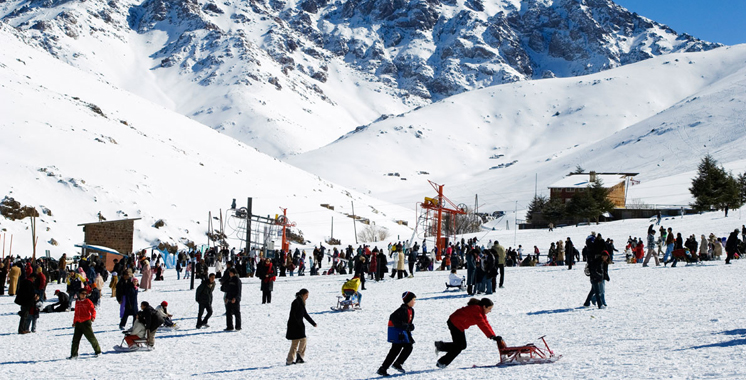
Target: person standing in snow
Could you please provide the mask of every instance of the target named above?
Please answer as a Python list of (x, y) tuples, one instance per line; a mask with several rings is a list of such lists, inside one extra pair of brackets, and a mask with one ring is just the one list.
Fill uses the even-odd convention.
[(77, 359), (79, 344), (82, 336), (85, 336), (94, 350), (96, 356), (101, 355), (101, 350), (92, 328), (92, 324), (95, 320), (96, 316), (96, 311), (95, 307), (91, 301), (87, 299), (87, 289), (83, 288), (78, 294), (78, 299), (75, 304), (74, 319), (73, 323), (74, 331), (71, 349), (71, 356), (67, 359)]
[(124, 330), (128, 317), (131, 316), (135, 319), (137, 314), (137, 297), (138, 293), (137, 280), (132, 278), (132, 273), (130, 269), (126, 269), (122, 275), (122, 280), (118, 282), (116, 290), (116, 298), (120, 306), (120, 324), (119, 326), (120, 330)]
[[(503, 288), (505, 273), (506, 253), (504, 247), (500, 245), (498, 241), (496, 240), (493, 246), (493, 248), (496, 254), (496, 271), (499, 272), (500, 279), (499, 282), (499, 288)], [(495, 284), (494, 277), (493, 275), (493, 289)]]
[(390, 316), (388, 324), (388, 342), (393, 344), (381, 367), (378, 369), (377, 374), (383, 376), (389, 376), (387, 371), (390, 366), (401, 373), (406, 373), (402, 366), (410, 355), (413, 349), (414, 340), (412, 336), (412, 332), (415, 328), (413, 321), (415, 313), (413, 307), (416, 301), (416, 295), (409, 291), (402, 293), (402, 298), (403, 304), (395, 311)]
[(140, 288), (145, 292), (151, 288), (151, 269), (149, 261), (143, 257), (141, 260), (142, 269), (141, 272)]
[(738, 236), (739, 236), (739, 229), (736, 229), (731, 233), (726, 241), (725, 250), (726, 248), (727, 257), (724, 264), (730, 264), (730, 260), (732, 260), (738, 251), (738, 246), (740, 243)]
[(604, 281), (610, 281), (608, 274), (608, 265), (609, 259), (608, 252), (604, 251), (599, 256), (594, 259), (588, 264), (590, 272), (590, 279), (592, 287), (584, 304), (585, 307), (589, 307), (591, 302), (597, 303), (599, 309), (606, 307)]
[(25, 334), (29, 333), (29, 323), (30, 321), (29, 316), (35, 303), (35, 295), (37, 294), (35, 291), (33, 282), (37, 275), (33, 272), (29, 277), (20, 281), (14, 303), (20, 306), (20, 310), (18, 313), (20, 320), (18, 327), (18, 334)]
[(235, 268), (232, 268), (228, 271), (229, 279), (222, 285), (221, 290), (225, 292), (226, 323), (226, 327), (225, 331), (234, 331), (234, 325), (233, 316), (235, 316), (235, 331), (241, 331), (241, 320), (240, 305), (242, 285)]
[(299, 364), (305, 363), (304, 359), (307, 341), (305, 330), (304, 318), (314, 327), (318, 327), (316, 323), (307, 313), (305, 305), (309, 295), (309, 291), (305, 288), (297, 292), (295, 300), (292, 302), (287, 326), (286, 339), (291, 340), (291, 346), (286, 361), (286, 365)]
[(643, 263), (643, 267), (647, 267), (650, 259), (652, 256), (655, 260), (656, 266), (660, 266), (659, 260), (657, 254), (655, 250), (655, 230), (652, 224), (648, 228), (647, 243), (648, 253)]
[[(196, 328), (199, 329), (203, 327), (210, 327), (207, 323), (213, 312), (212, 310), (213, 292), (215, 285), (215, 281), (216, 275), (211, 273), (208, 277), (208, 279), (203, 281), (198, 287), (196, 291), (195, 299), (199, 306), (198, 317)], [(204, 319), (202, 317), (204, 310), (206, 313)]]
[(472, 248), (467, 254), (466, 257), (467, 279), (467, 292), (469, 296), (474, 295), (475, 291), (476, 279), (476, 265), (478, 252), (476, 248)]
[(273, 290), (273, 284), (276, 278), (276, 274), (273, 263), (270, 258), (265, 258), (264, 261), (259, 264), (257, 268), (256, 277), (260, 279), (261, 283), (260, 288), (262, 292), (262, 304), (271, 303), (271, 294)]
[(471, 298), (466, 306), (461, 308), (451, 314), (447, 322), (452, 338), (453, 342), (448, 342), (436, 341), (435, 344), (436, 351), (447, 353), (436, 362), (437, 368), (446, 368), (467, 346), (465, 330), (476, 324), (488, 338), (502, 343), (502, 338), (495, 335), (487, 319), (486, 315), (492, 311), (494, 304), (490, 299), (486, 298), (479, 299)]
[(571, 270), (575, 260), (575, 252), (576, 250), (573, 243), (570, 238), (571, 237), (568, 237), (565, 243), (566, 257), (566, 263), (568, 266), (568, 270)]

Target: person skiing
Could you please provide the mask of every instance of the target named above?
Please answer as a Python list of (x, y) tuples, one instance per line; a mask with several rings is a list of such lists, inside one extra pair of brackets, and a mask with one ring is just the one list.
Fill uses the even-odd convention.
[[(203, 327), (210, 327), (207, 323), (213, 312), (212, 307), (213, 295), (213, 291), (215, 287), (215, 281), (216, 275), (212, 272), (208, 277), (208, 279), (203, 281), (198, 287), (196, 291), (195, 299), (199, 306), (198, 317), (196, 328), (199, 329)], [(204, 310), (206, 313), (204, 319), (202, 317)]]
[(240, 332), (241, 328), (240, 299), (241, 301), (241, 282), (237, 275), (236, 268), (232, 268), (228, 271), (229, 279), (221, 286), (221, 290), (225, 292), (226, 323), (226, 327), (225, 331), (233, 331), (234, 329), (233, 316), (235, 316), (235, 330)]
[(71, 356), (67, 359), (76, 359), (78, 355), (79, 344), (82, 336), (84, 335), (91, 345), (97, 358), (101, 354), (101, 350), (92, 328), (92, 324), (95, 320), (96, 316), (96, 309), (92, 302), (86, 298), (88, 291), (84, 287), (78, 294), (78, 299), (75, 304), (74, 319), (73, 323), (74, 331), (71, 349)]
[(437, 352), (446, 352), (446, 354), (438, 360), (436, 364), (438, 368), (446, 368), (467, 346), (465, 330), (476, 324), (488, 338), (494, 340), (499, 343), (502, 342), (502, 338), (494, 333), (487, 319), (486, 315), (490, 313), (494, 306), (493, 302), (488, 298), (483, 298), (479, 300), (472, 298), (465, 307), (460, 308), (450, 315), (447, 324), (451, 334), (453, 342), (445, 342), (439, 341), (435, 342), (435, 348)]
[(376, 373), (384, 377), (389, 375), (387, 371), (390, 366), (399, 372), (406, 373), (402, 366), (410, 355), (413, 349), (414, 340), (412, 336), (412, 332), (415, 328), (413, 321), (415, 313), (413, 308), (416, 301), (416, 295), (411, 292), (407, 291), (402, 294), (402, 305), (390, 315), (388, 325), (388, 342), (393, 344), (383, 363)]
[(286, 339), (291, 340), (291, 346), (286, 361), (286, 365), (299, 364), (305, 363), (304, 359), (307, 340), (305, 332), (305, 328), (304, 319), (308, 321), (313, 327), (317, 327), (316, 323), (307, 313), (305, 305), (309, 295), (309, 291), (304, 288), (296, 293), (296, 299), (292, 302), (287, 325)]

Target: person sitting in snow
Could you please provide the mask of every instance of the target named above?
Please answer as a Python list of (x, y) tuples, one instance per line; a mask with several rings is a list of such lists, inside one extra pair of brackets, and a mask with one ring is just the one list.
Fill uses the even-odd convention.
[(54, 295), (58, 297), (58, 301), (51, 305), (49, 305), (44, 308), (44, 312), (64, 312), (69, 310), (69, 298), (68, 294), (58, 289), (54, 291)]
[(162, 301), (160, 305), (156, 307), (156, 311), (163, 320), (163, 326), (168, 327), (173, 327), (174, 325), (173, 321), (172, 320), (173, 315), (168, 313), (167, 309), (168, 305), (167, 301)]
[(124, 339), (127, 344), (129, 348), (134, 348), (136, 340), (142, 340), (147, 338), (147, 329), (143, 322), (144, 320), (144, 313), (145, 312), (141, 311), (135, 316), (135, 320), (131, 329), (124, 332), (127, 334)]
[(358, 290), (360, 286), (360, 280), (358, 276), (356, 276), (351, 279), (347, 280), (342, 287), (342, 292), (346, 299), (350, 299), (354, 296), (356, 299), (356, 305), (360, 306), (362, 295)]
[(449, 275), (449, 281), (448, 286), (453, 287), (461, 287), (463, 282), (463, 277), (461, 277), (457, 275), (457, 271), (456, 269), (452, 269)]

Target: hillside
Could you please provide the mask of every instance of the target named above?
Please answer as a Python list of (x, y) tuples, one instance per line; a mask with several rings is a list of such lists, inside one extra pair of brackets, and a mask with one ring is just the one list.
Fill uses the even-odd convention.
[[(476, 193), (487, 209), (513, 210), (515, 200), (522, 208), (533, 197), (537, 175), (539, 193), (546, 193), (546, 187), (581, 165), (584, 169), (602, 172), (640, 172), (640, 198), (654, 197), (656, 192), (644, 190), (648, 182), (693, 172), (702, 156), (708, 152), (723, 163), (741, 159), (738, 146), (744, 143), (745, 94), (742, 89), (746, 81), (746, 46), (737, 46), (706, 52), (673, 54), (583, 77), (549, 79), (496, 86), (455, 96), (414, 111), (364, 126), (323, 148), (289, 159), (290, 163), (361, 191), (396, 203), (430, 194), (425, 178), (445, 184), (451, 200), (472, 204)], [(666, 202), (648, 200), (648, 203), (687, 204), (690, 200), (685, 186)], [(374, 160), (354, 152), (372, 152)], [(329, 160), (339, 156), (349, 157), (342, 161)], [(668, 190), (658, 187), (659, 193)]]
[(389, 114), (397, 114), (449, 96), (497, 84), (553, 77), (569, 77), (597, 72), (675, 52), (708, 50), (718, 47), (623, 9), (610, 0), (349, 0), (334, 2), (323, 0), (255, 0), (235, 2), (206, 0), (78, 1), (7, 0), (0, 3), (0, 20), (29, 34), (31, 41), (56, 57), (120, 87), (209, 126), (277, 158), (324, 146), (345, 133)]
[[(0, 125), (0, 174), (0, 198), (9, 196), (44, 213), (38, 220), (39, 255), (49, 248), (55, 257), (78, 250), (72, 246), (83, 241), (83, 231), (77, 224), (96, 221), (99, 211), (106, 219), (143, 218), (136, 222), (135, 248), (146, 248), (162, 242), (185, 244), (188, 240), (204, 245), (209, 211), (215, 216), (229, 207), (234, 197), (241, 207), (249, 196), (253, 197), (254, 214), (273, 215), (281, 212), (279, 207), (287, 207), (289, 217), (310, 241), (317, 244), (330, 234), (331, 218), (335, 218), (334, 236), (346, 244), (354, 243), (352, 220), (343, 214), (351, 212), (351, 201), (355, 202), (355, 213), (389, 229), (392, 234), (410, 234), (409, 229), (396, 224), (394, 220), (412, 218), (409, 210), (357, 194), (270, 157), (192, 120), (160, 107), (80, 71), (26, 45), (12, 28), (0, 23), (0, 37), (4, 46), (0, 53), (0, 112), (3, 116)], [(31, 236), (27, 219), (13, 222), (0, 217), (0, 231), (13, 236), (13, 254), (31, 255)], [(240, 246), (235, 219), (226, 230), (233, 246)], [(334, 206), (335, 212), (321, 207), (322, 203)], [(157, 220), (163, 220), (166, 226), (155, 228)]]

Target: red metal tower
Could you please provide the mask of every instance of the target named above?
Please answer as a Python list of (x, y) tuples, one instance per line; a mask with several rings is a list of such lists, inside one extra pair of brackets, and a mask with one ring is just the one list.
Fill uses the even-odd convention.
[[(460, 214), (466, 214), (466, 211), (464, 207), (458, 207), (446, 197), (443, 194), (443, 189), (444, 185), (440, 185), (428, 180), (431, 185), (437, 192), (437, 198), (433, 198), (425, 197), (425, 200), (420, 205), (423, 210), (429, 214), (429, 211), (433, 211), (436, 215), (436, 226), (435, 230), (436, 244), (436, 260), (440, 261), (445, 248), (445, 238), (441, 238), (442, 232), (443, 213), (455, 215)], [(449, 206), (452, 208), (445, 207), (445, 205)]]

